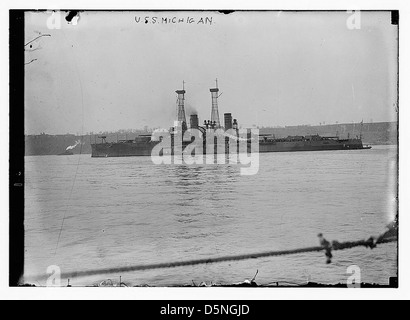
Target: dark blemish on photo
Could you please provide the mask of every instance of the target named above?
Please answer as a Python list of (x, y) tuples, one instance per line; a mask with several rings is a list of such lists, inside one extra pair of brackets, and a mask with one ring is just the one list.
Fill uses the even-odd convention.
[(78, 16), (79, 19), (79, 13), (81, 12), (77, 11), (69, 11), (66, 17), (65, 18), (68, 23), (71, 23), (73, 19), (74, 18)]
[(217, 12), (227, 15), (231, 14), (235, 12), (235, 10), (220, 10)]

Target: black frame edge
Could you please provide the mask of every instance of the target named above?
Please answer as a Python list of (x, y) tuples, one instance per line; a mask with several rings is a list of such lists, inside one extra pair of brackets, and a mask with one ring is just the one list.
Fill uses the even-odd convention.
[(9, 194), (9, 286), (14, 287), (19, 286), (21, 277), (24, 271), (24, 151), (24, 49), (24, 16), (25, 12), (22, 10), (10, 10), (9, 15), (9, 105)]

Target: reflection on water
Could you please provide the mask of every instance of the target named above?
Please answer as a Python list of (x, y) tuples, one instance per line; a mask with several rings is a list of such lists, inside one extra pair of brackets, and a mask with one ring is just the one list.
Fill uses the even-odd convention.
[[(397, 182), (394, 178), (396, 163), (396, 149), (388, 146), (376, 147), (372, 150), (260, 154), (260, 172), (254, 176), (240, 176), (240, 166), (231, 164), (165, 165), (154, 165), (148, 157), (97, 159), (86, 155), (70, 157), (26, 157), (26, 274), (44, 273), (49, 265), (59, 265), (63, 272), (138, 264), (148, 264), (264, 251), (289, 249), (317, 245), (317, 234), (322, 231), (327, 239), (341, 241), (362, 239), (381, 233), (397, 209)], [(135, 285), (146, 284), (161, 286), (190, 284), (192, 280), (196, 282), (232, 283), (252, 277), (258, 269), (258, 283), (263, 284), (278, 281), (303, 282), (308, 277), (313, 281), (331, 283), (346, 282), (346, 268), (353, 264), (360, 265), (364, 282), (388, 283), (388, 278), (397, 274), (396, 246), (392, 244), (379, 247), (373, 250), (357, 249), (335, 253), (334, 263), (326, 266), (323, 254), (310, 254), (276, 258), (254, 259), (246, 261), (142, 272), (121, 275), (126, 282)], [(89, 285), (114, 275), (71, 280), (73, 285)], [(56, 255), (54, 251), (63, 219), (65, 223)]]

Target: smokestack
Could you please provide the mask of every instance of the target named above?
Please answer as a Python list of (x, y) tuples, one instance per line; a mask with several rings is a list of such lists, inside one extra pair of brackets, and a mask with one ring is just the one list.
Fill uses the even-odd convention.
[(198, 129), (199, 125), (199, 122), (198, 115), (194, 114), (190, 116), (190, 128), (193, 129)]
[(230, 113), (225, 113), (224, 116), (225, 130), (233, 129), (232, 128), (232, 114)]

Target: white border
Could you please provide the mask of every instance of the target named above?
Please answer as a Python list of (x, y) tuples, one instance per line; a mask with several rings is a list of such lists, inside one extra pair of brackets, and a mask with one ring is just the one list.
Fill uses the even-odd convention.
[[(323, 300), (340, 299), (410, 299), (409, 254), (409, 218), (408, 213), (409, 153), (406, 146), (410, 140), (408, 126), (405, 120), (409, 119), (409, 73), (410, 69), (409, 60), (410, 55), (409, 44), (410, 38), (409, 34), (410, 8), (406, 1), (392, 0), (359, 1), (355, 0), (335, 1), (291, 1), (282, 0), (273, 2), (263, 1), (199, 1), (175, 0), (171, 2), (163, 0), (159, 1), (145, 0), (136, 2), (122, 0), (93, 2), (84, 0), (56, 1), (46, 1), (42, 0), (32, 1), (7, 0), (0, 3), (1, 34), (1, 70), (0, 77), (2, 86), (0, 128), (0, 150), (3, 150), (0, 162), (2, 207), (0, 219), (0, 299), (45, 299), (49, 300), (72, 299), (111, 299), (172, 300), (186, 299), (193, 300), (258, 300), (319, 299)], [(8, 156), (4, 150), (8, 150), (8, 73), (8, 9), (46, 9), (58, 8), (71, 9), (194, 9), (234, 9), (299, 10), (400, 10), (400, 134), (400, 179), (399, 204), (400, 216), (399, 271), (399, 289), (363, 289), (359, 290), (349, 289), (286, 289), (206, 288), (125, 288), (121, 289), (67, 288), (56, 289), (48, 288), (8, 288)]]

